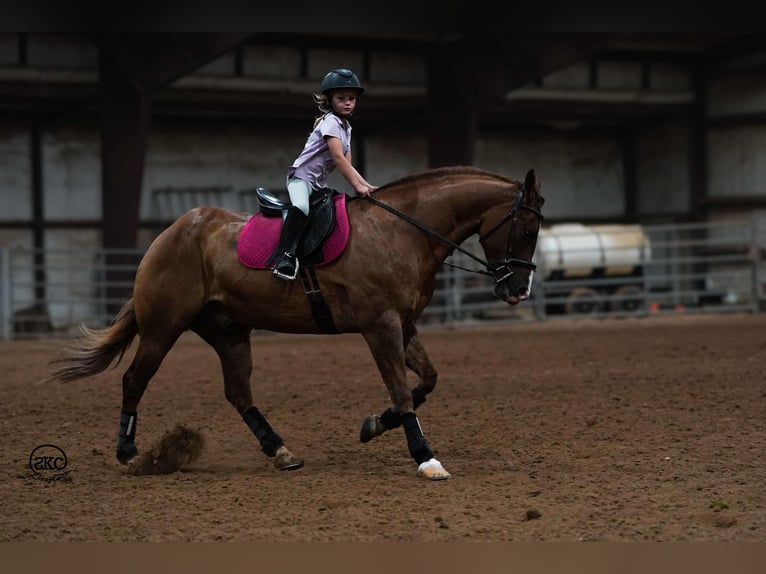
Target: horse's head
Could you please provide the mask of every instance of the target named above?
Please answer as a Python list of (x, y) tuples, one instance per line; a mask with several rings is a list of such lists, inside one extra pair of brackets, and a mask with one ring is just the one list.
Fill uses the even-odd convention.
[(545, 199), (540, 195), (540, 181), (533, 169), (527, 173), (524, 183), (516, 182), (516, 192), (509, 211), (507, 202), (487, 212), (481, 224), (479, 239), (486, 256), (490, 271), (495, 280), (494, 295), (509, 304), (514, 305), (529, 298), (533, 271), (536, 267), (532, 260), (536, 249), (538, 235), (543, 218), (541, 210)]

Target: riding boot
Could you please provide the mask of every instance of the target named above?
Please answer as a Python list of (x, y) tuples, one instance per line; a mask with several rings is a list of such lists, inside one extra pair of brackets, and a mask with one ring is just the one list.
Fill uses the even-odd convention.
[(297, 258), (297, 252), (308, 218), (298, 207), (289, 206), (282, 228), (279, 243), (277, 249), (277, 261), (273, 269), (273, 274), (277, 277), (284, 280), (294, 280), (297, 274), (299, 264)]

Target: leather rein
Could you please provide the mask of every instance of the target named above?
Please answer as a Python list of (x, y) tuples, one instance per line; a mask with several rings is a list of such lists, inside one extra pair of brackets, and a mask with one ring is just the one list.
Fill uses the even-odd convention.
[(498, 263), (491, 263), (469, 252), (436, 231), (393, 207), (378, 200), (369, 195), (364, 198), (385, 209), (400, 218), (430, 235), (435, 237), (483, 265), (486, 269), (469, 269), (450, 263), (445, 262), (443, 264), (466, 271), (489, 276), (493, 278), (496, 284), (505, 280), (513, 274), (512, 267), (524, 267), (534, 271), (538, 266), (530, 260), (514, 258), (511, 252), (511, 240), (517, 220), (517, 213), (522, 210), (530, 211), (538, 217), (541, 223), (544, 217), (539, 210), (523, 204), (525, 189), (522, 187), (517, 194), (516, 200), (511, 211), (484, 235), (479, 237), (480, 241), (485, 240), (502, 227), (506, 222), (511, 221), (511, 227), (508, 238), (507, 257)]

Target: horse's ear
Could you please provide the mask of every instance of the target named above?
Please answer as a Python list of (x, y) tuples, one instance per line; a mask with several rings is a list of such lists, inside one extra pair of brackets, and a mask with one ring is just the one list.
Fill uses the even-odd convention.
[(530, 169), (526, 175), (524, 185), (524, 189), (529, 193), (539, 193), (540, 187), (540, 180), (535, 173), (534, 169)]

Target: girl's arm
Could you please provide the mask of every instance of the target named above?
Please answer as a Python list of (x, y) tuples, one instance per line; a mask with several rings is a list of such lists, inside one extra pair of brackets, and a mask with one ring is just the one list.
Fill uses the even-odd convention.
[(366, 181), (354, 167), (351, 162), (351, 153), (343, 154), (341, 142), (338, 138), (329, 136), (325, 138), (326, 142), (337, 167), (345, 178), (358, 194), (365, 196), (378, 188)]

